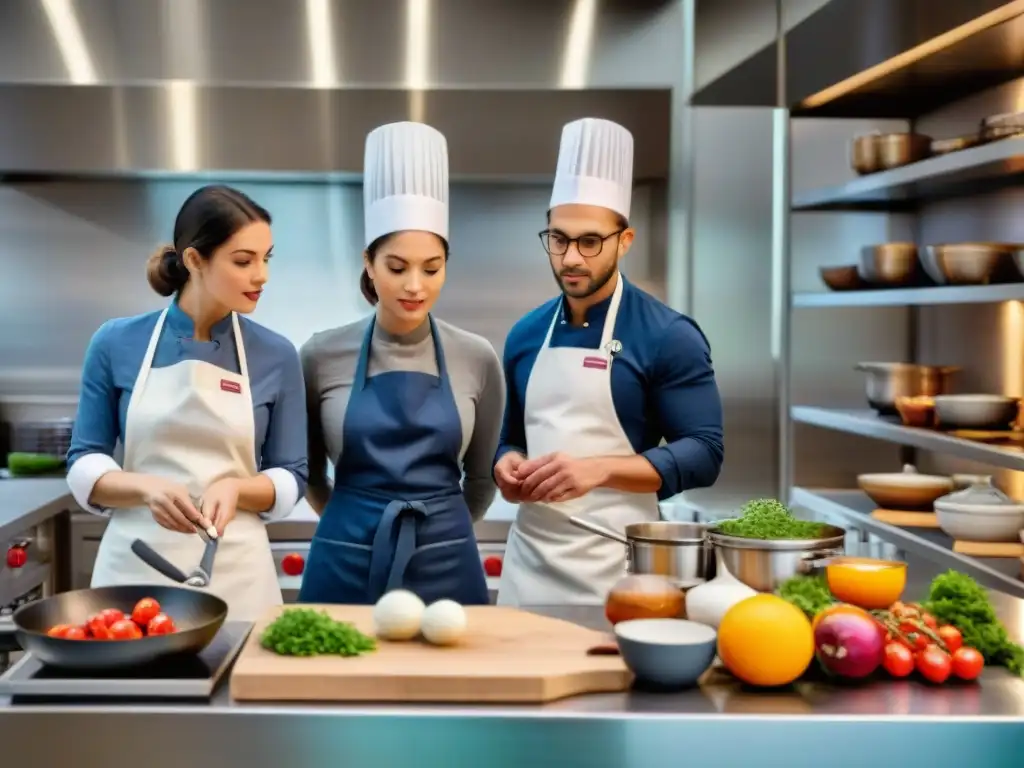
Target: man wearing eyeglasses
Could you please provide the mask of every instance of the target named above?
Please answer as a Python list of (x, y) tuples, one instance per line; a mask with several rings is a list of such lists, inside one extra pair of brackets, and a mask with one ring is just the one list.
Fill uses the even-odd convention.
[(619, 262), (628, 252), (635, 236), (629, 222), (632, 182), (633, 138), (627, 129), (608, 120), (585, 118), (564, 126), (547, 227), (539, 234), (562, 294), (527, 314), (510, 330), (503, 355), (509, 397), (493, 474), (505, 499), (520, 503), (507, 543), (498, 598), (499, 605), (600, 604), (626, 569), (626, 548), (578, 527), (569, 518), (581, 518), (621, 533), (626, 525), (659, 519), (658, 501), (690, 489), (710, 486), (717, 480), (723, 459), (722, 408), (707, 341), (696, 323), (628, 282), (619, 272)]

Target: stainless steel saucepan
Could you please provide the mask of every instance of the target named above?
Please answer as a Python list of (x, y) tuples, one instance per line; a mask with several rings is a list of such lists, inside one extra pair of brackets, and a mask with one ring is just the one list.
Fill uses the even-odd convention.
[(634, 574), (651, 574), (665, 576), (683, 589), (705, 582), (709, 576), (709, 550), (705, 541), (705, 525), (700, 523), (663, 521), (635, 523), (626, 526), (623, 534), (596, 523), (579, 517), (569, 517), (570, 522), (579, 528), (623, 544), (627, 550), (627, 572)]

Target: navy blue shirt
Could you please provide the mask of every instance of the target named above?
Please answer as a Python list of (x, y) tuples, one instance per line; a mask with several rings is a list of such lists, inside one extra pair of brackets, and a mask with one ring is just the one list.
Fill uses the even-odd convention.
[[(260, 471), (283, 468), (294, 477), (298, 498), (302, 497), (308, 479), (305, 392), (297, 348), (284, 337), (240, 315), (239, 324), (246, 355), (254, 412), (256, 465)], [(161, 312), (157, 311), (127, 318), (110, 319), (95, 333), (85, 354), (79, 403), (67, 462), (73, 474), (75, 463), (88, 454), (113, 455), (116, 446), (123, 438), (129, 401), (151, 337)], [(194, 341), (194, 323), (174, 302), (170, 306), (154, 355), (153, 368), (167, 367), (186, 360), (201, 360), (237, 374), (240, 370), (230, 314), (211, 329), (209, 342)], [(291, 511), (277, 510), (277, 516)]]
[[(625, 280), (622, 276), (623, 291), (612, 337), (623, 346), (611, 367), (612, 400), (621, 424), (634, 450), (652, 464), (663, 481), (657, 497), (664, 500), (686, 490), (711, 486), (718, 478), (724, 457), (722, 405), (713, 369), (708, 341), (696, 323)], [(505, 344), (503, 361), (508, 393), (504, 422), (495, 462), (511, 449), (529, 456), (523, 411), (528, 380), (559, 303), (563, 301), (563, 315), (552, 331), (550, 346), (598, 349), (611, 298), (590, 307), (581, 327), (565, 321), (572, 316), (563, 297), (558, 297), (529, 312), (512, 327)]]

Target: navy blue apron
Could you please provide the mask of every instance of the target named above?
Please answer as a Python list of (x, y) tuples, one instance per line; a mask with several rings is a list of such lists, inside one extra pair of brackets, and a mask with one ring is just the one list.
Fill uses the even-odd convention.
[(299, 597), (305, 603), (374, 604), (385, 592), (398, 588), (408, 589), (428, 603), (447, 597), (465, 605), (489, 603), (489, 595), (469, 512), (462, 493), (460, 459), (462, 428), (433, 317), (429, 318), (439, 376), (417, 372), (393, 371), (366, 377), (375, 319), (371, 320), (363, 340), (344, 421), (342, 451), (336, 466), (333, 491), (312, 540)]

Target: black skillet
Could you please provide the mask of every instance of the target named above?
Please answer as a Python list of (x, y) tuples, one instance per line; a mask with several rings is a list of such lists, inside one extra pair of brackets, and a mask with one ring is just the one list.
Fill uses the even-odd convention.
[[(77, 669), (112, 669), (144, 665), (167, 657), (200, 652), (213, 640), (226, 618), (229, 606), (220, 598), (207, 592), (183, 587), (156, 585), (121, 585), (65, 592), (24, 605), (12, 617), (15, 635), (21, 648), (33, 654), (47, 665)], [(137, 602), (146, 597), (154, 598), (177, 626), (178, 632), (132, 640), (71, 640), (47, 637), (46, 631), (58, 624), (81, 625), (91, 616), (106, 608), (117, 608), (129, 616)]]

